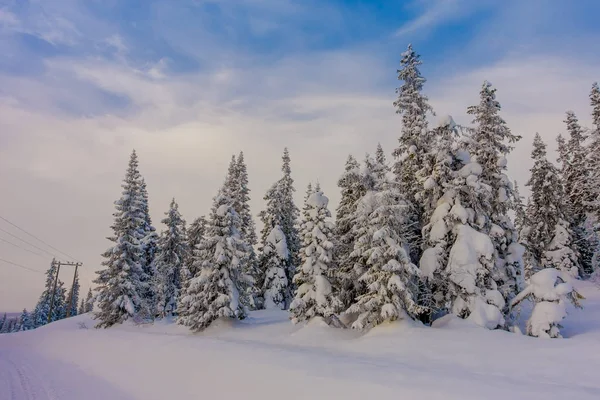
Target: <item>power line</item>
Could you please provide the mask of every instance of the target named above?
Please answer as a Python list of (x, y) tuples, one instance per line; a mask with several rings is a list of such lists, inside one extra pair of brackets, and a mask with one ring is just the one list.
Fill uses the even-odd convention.
[(45, 259), (46, 257), (42, 255), (42, 254), (28, 249), (20, 246), (17, 244), (11, 242), (2, 238), (0, 238), (0, 241), (7, 243), (11, 245), (20, 249), (36, 255), (40, 257)]
[(35, 270), (19, 264), (6, 260), (0, 258), (0, 261), (4, 262), (11, 265), (16, 266), (29, 271), (41, 274), (44, 274), (44, 272), (37, 270)]
[(54, 254), (25, 240), (15, 235), (10, 232), (5, 230), (2, 228), (0, 228), (0, 232), (1, 231), (25, 243), (31, 246), (48, 254), (54, 258), (59, 258)]
[(47, 243), (36, 236), (28, 232), (5, 218), (1, 216), (0, 215), (0, 219), (1, 219), (18, 229), (35, 239), (44, 244), (50, 248), (77, 262), (82, 262), (64, 252)]

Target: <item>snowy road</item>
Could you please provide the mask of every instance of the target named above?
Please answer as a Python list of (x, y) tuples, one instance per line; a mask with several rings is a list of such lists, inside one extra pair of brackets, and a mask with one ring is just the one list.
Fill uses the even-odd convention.
[(103, 399), (126, 400), (131, 398), (118, 391), (100, 379), (89, 376), (76, 366), (59, 361), (46, 359), (23, 348), (7, 348), (3, 346), (0, 349), (0, 400), (98, 400)]

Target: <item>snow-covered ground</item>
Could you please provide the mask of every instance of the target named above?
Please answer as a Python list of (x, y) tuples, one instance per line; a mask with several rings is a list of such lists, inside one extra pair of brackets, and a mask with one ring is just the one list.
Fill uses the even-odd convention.
[(583, 310), (571, 310), (563, 331), (565, 339), (538, 339), (500, 331), (488, 331), (465, 321), (448, 318), (443, 319), (430, 328), (404, 322), (380, 326), (364, 336), (353, 331), (328, 328), (316, 323), (304, 327), (291, 325), (285, 312), (253, 312), (247, 320), (240, 322), (220, 322), (200, 334), (190, 334), (185, 328), (166, 321), (143, 327), (129, 324), (105, 330), (93, 329), (94, 322), (86, 315), (60, 321), (34, 331), (0, 335), (0, 399), (20, 400), (24, 399), (85, 400), (108, 399), (238, 399), (251, 400), (286, 399), (374, 399), (378, 398), (466, 400), (521, 399), (600, 399), (600, 289), (589, 282), (578, 282), (579, 291), (586, 297)]

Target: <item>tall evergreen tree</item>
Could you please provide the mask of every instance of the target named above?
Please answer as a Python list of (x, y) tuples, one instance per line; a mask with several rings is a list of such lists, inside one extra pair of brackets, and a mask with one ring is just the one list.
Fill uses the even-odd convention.
[(112, 226), (113, 234), (109, 239), (114, 245), (103, 254), (104, 260), (101, 264), (106, 268), (97, 272), (98, 276), (94, 282), (98, 285), (98, 303), (99, 311), (95, 317), (100, 320), (98, 327), (108, 327), (126, 320), (137, 315), (147, 316), (149, 312), (147, 303), (144, 298), (148, 293), (150, 281), (144, 270), (144, 264), (147, 260), (146, 246), (143, 242), (147, 235), (147, 222), (143, 199), (140, 193), (141, 177), (139, 172), (137, 155), (134, 150), (131, 156), (122, 187), (122, 197), (115, 204), (114, 222)]
[(31, 315), (27, 310), (28, 309), (23, 309), (19, 319), (19, 331), (25, 331), (30, 330), (34, 328), (33, 323), (33, 321)]
[(349, 307), (356, 296), (356, 275), (354, 272), (354, 262), (351, 257), (356, 239), (353, 228), (356, 209), (361, 198), (366, 194), (366, 190), (361, 172), (360, 165), (351, 154), (346, 161), (345, 171), (338, 181), (338, 186), (341, 190), (341, 198), (338, 206), (336, 210), (336, 241), (334, 250), (335, 260), (337, 267), (338, 275), (337, 279), (340, 285), (340, 298), (343, 303), (345, 308)]
[(204, 238), (207, 222), (206, 217), (202, 216), (194, 220), (187, 229), (187, 237), (188, 241), (187, 245), (189, 252), (184, 264), (185, 269), (182, 278), (184, 285), (186, 280), (196, 275), (196, 271), (193, 266), (195, 261), (195, 256), (200, 244)]
[(194, 331), (203, 330), (215, 320), (222, 317), (240, 319), (245, 318), (246, 312), (241, 301), (244, 286), (251, 283), (251, 278), (244, 275), (241, 270), (247, 251), (248, 244), (241, 238), (240, 230), (241, 222), (239, 217), (232, 206), (232, 200), (224, 195), (224, 191), (220, 190), (214, 201), (206, 231), (206, 237), (200, 244), (195, 264), (196, 274), (189, 282), (185, 295), (181, 298), (179, 310), (179, 323), (188, 327)]
[(353, 229), (356, 239), (351, 257), (355, 263), (355, 271), (359, 272), (358, 279), (363, 288), (347, 310), (346, 314), (356, 316), (351, 328), (360, 329), (369, 329), (387, 320), (395, 320), (409, 317), (414, 318), (426, 310), (418, 305), (420, 273), (418, 269), (410, 260), (405, 239), (407, 225), (411, 211), (411, 204), (405, 201), (397, 186), (391, 184), (378, 172), (381, 167), (380, 160), (373, 160), (367, 157), (365, 169), (372, 174), (372, 186), (360, 200), (356, 209)]
[(295, 273), (295, 269), (298, 264), (298, 257), (300, 246), (300, 240), (297, 227), (297, 222), (299, 214), (299, 210), (294, 203), (293, 197), (295, 190), (294, 185), (294, 181), (291, 176), (290, 156), (287, 148), (285, 148), (282, 159), (283, 163), (282, 167), (283, 177), (281, 178), (277, 187), (280, 193), (281, 209), (281, 214), (280, 225), (282, 230), (285, 235), (290, 257), (290, 261), (287, 266), (286, 273), (289, 282), (291, 282)]
[(564, 192), (557, 168), (547, 159), (546, 145), (542, 140), (540, 135), (536, 134), (533, 144), (532, 157), (534, 161), (530, 179), (527, 183), (531, 191), (531, 196), (527, 211), (527, 218), (531, 226), (525, 239), (528, 244), (528, 250), (531, 254), (535, 263), (533, 273), (542, 268), (556, 268), (574, 276), (578, 276), (578, 261), (576, 252), (569, 247), (573, 246), (572, 236), (567, 217)]
[[(46, 273), (46, 279), (45, 288), (40, 297), (35, 309), (35, 319), (34, 323), (36, 327), (46, 325), (48, 322), (48, 317), (50, 312), (50, 308), (52, 308), (52, 314), (50, 322), (53, 322), (62, 319), (66, 315), (65, 298), (65, 294), (64, 283), (58, 279), (53, 298), (52, 293), (57, 272), (57, 267), (53, 259), (50, 267)], [(53, 301), (53, 307), (50, 306)]]
[(78, 315), (78, 309), (77, 309), (79, 298), (79, 292), (80, 288), (79, 277), (76, 273), (73, 286), (71, 288), (67, 297), (69, 303), (65, 306), (70, 309), (69, 314), (70, 316), (74, 316)]
[(240, 152), (237, 159), (236, 164), (237, 182), (239, 188), (235, 206), (242, 222), (242, 232), (243, 236), (248, 243), (253, 246), (257, 244), (257, 240), (255, 224), (252, 215), (249, 204), (250, 198), (250, 190), (248, 186), (248, 175), (243, 152)]
[(78, 310), (78, 315), (82, 315), (82, 314), (86, 313), (85, 303), (85, 299), (81, 298), (81, 299)]
[(471, 155), (482, 168), (480, 179), (481, 183), (489, 186), (492, 191), (487, 213), (489, 220), (485, 222), (487, 232), (492, 239), (496, 252), (494, 259), (495, 266), (493, 276), (500, 291), (508, 303), (524, 287), (523, 266), (522, 256), (524, 249), (518, 243), (518, 235), (509, 215), (509, 211), (514, 209), (512, 187), (511, 181), (505, 173), (507, 166), (506, 157), (512, 149), (511, 145), (522, 138), (511, 132), (503, 118), (499, 114), (501, 108), (500, 104), (496, 99), (496, 89), (487, 81), (483, 84), (480, 94), (480, 104), (468, 108), (467, 113), (473, 115), (475, 127), (472, 132), (470, 150)]
[(153, 318), (156, 313), (158, 299), (157, 286), (159, 280), (156, 269), (155, 260), (158, 244), (158, 234), (152, 223), (149, 211), (149, 204), (147, 186), (144, 179), (142, 177), (139, 188), (139, 198), (142, 214), (143, 212), (142, 238), (140, 243), (142, 248), (142, 253), (141, 264), (143, 273), (141, 276), (142, 290), (141, 294), (144, 302), (144, 307), (141, 315), (146, 318)]
[(88, 293), (85, 299), (85, 312), (88, 313), (94, 311), (94, 294), (93, 296), (92, 291), (91, 287), (88, 291)]
[(586, 230), (586, 222), (589, 217), (589, 202), (593, 197), (593, 189), (589, 182), (591, 173), (586, 156), (586, 150), (584, 146), (585, 136), (576, 116), (573, 111), (567, 111), (565, 122), (569, 136), (568, 142), (564, 142), (561, 136), (559, 140), (559, 160), (562, 165), (561, 174), (565, 197), (566, 213), (565, 218), (570, 224), (573, 235), (574, 245), (579, 253), (579, 259), (583, 272), (590, 273), (592, 269), (593, 250), (589, 234)]
[(258, 283), (261, 288), (262, 300), (264, 308), (275, 308), (286, 309), (291, 301), (291, 283), (286, 272), (290, 270), (291, 257), (286, 236), (281, 226), (284, 212), (281, 192), (279, 188), (279, 180), (268, 190), (264, 198), (266, 202), (266, 208), (260, 214), (263, 225), (261, 240), (259, 262), (260, 277)]
[(420, 268), (431, 284), (435, 307), (440, 310), (446, 310), (462, 318), (467, 318), (479, 325), (492, 330), (506, 323), (502, 312), (506, 306), (505, 300), (499, 289), (495, 276), (496, 267), (494, 262), (495, 250), (489, 234), (489, 206), (492, 196), (491, 186), (481, 182), (482, 167), (466, 150), (460, 146), (440, 155), (441, 166), (435, 168), (441, 172), (437, 177), (436, 184), (443, 188), (443, 194), (424, 229), (424, 242), (427, 246), (420, 261)]
[(161, 222), (166, 225), (167, 229), (163, 231), (159, 238), (155, 261), (158, 277), (157, 293), (158, 301), (157, 313), (162, 317), (169, 316), (175, 314), (177, 309), (178, 299), (182, 288), (181, 281), (182, 270), (189, 250), (187, 246), (187, 240), (185, 234), (185, 222), (178, 210), (178, 205), (174, 198), (170, 205), (169, 211), (165, 213), (166, 217)]
[(410, 248), (416, 250), (410, 254), (412, 261), (416, 263), (420, 257), (421, 238), (421, 231), (424, 221), (423, 209), (421, 207), (422, 201), (418, 199), (419, 177), (424, 164), (424, 158), (430, 146), (432, 135), (428, 128), (427, 117), (428, 113), (433, 114), (433, 108), (428, 104), (428, 99), (422, 92), (426, 80), (421, 74), (419, 68), (422, 63), (420, 57), (409, 44), (407, 50), (402, 54), (401, 67), (398, 71), (398, 80), (403, 82), (396, 90), (398, 97), (394, 104), (396, 111), (402, 118), (402, 128), (398, 146), (393, 153), (396, 160), (393, 167), (393, 171), (396, 177), (396, 181), (399, 185), (401, 193), (405, 194), (406, 200), (414, 204), (413, 208), (414, 212), (410, 219), (416, 221), (411, 236), (407, 241)]
[(421, 74), (419, 67), (422, 63), (419, 56), (409, 43), (407, 50), (402, 54), (401, 67), (398, 71), (398, 80), (404, 82), (396, 90), (398, 97), (394, 104), (397, 114), (402, 115), (402, 129), (398, 148), (393, 152), (396, 159), (394, 166), (394, 172), (401, 187), (401, 191), (407, 194), (409, 200), (414, 201), (418, 185), (417, 180), (417, 173), (421, 169), (423, 153), (427, 150), (429, 139), (427, 120), (427, 114), (433, 111), (428, 102), (428, 98), (421, 93), (426, 80)]
[(310, 185), (307, 192), (308, 197), (305, 202), (303, 220), (301, 229), (302, 245), (300, 253), (301, 263), (294, 278), (294, 282), (297, 288), (294, 299), (289, 307), (294, 323), (308, 320), (315, 317), (320, 317), (330, 324), (341, 309), (341, 303), (337, 296), (335, 285), (335, 270), (333, 256), (333, 244), (334, 225), (330, 220), (331, 215), (328, 209), (328, 198), (321, 192), (312, 192)]

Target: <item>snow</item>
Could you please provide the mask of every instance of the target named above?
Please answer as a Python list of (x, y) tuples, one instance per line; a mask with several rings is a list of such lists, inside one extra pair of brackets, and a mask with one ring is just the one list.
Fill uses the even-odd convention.
[(451, 250), (448, 265), (448, 270), (450, 273), (452, 281), (456, 282), (469, 294), (474, 293), (476, 289), (475, 281), (477, 277), (477, 271), (482, 268), (481, 261), (481, 257), (491, 261), (494, 250), (493, 244), (488, 236), (477, 231), (466, 225), (460, 225), (455, 228), (457, 238)]
[(329, 199), (321, 192), (315, 192), (307, 199), (306, 204), (316, 209), (323, 208), (327, 208), (329, 201)]
[(452, 130), (453, 129), (455, 129), (456, 125), (456, 124), (452, 116), (448, 115), (446, 115), (439, 118), (437, 126), (439, 128), (443, 128), (447, 127)]
[(23, 400), (30, 398), (64, 400), (149, 400), (205, 398), (259, 400), (280, 399), (285, 392), (285, 400), (393, 398), (447, 400), (566, 399), (590, 400), (599, 398), (600, 384), (597, 378), (598, 353), (600, 349), (600, 289), (589, 282), (574, 282), (585, 297), (585, 310), (569, 309), (569, 316), (564, 321), (563, 335), (568, 339), (547, 341), (503, 331), (489, 331), (450, 315), (436, 321), (433, 327), (426, 327), (416, 322), (404, 321), (384, 324), (366, 334), (328, 327), (319, 319), (311, 320), (308, 325), (292, 325), (285, 311), (255, 311), (242, 321), (218, 321), (203, 333), (193, 334), (170, 319), (142, 326), (127, 323), (108, 329), (93, 329), (94, 321), (87, 315), (66, 319), (32, 331), (0, 336), (0, 398)]

